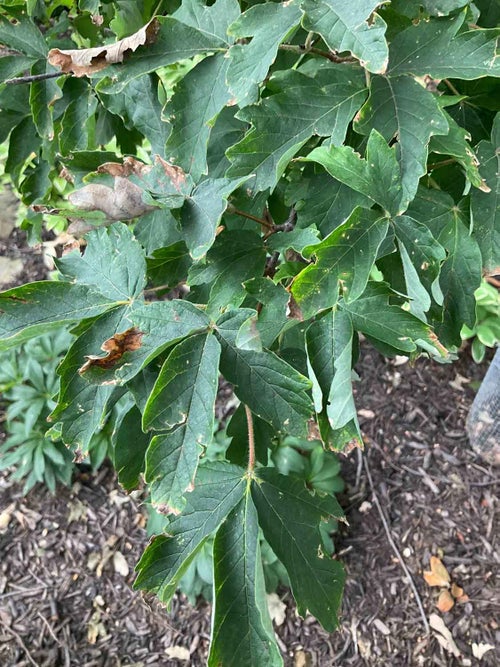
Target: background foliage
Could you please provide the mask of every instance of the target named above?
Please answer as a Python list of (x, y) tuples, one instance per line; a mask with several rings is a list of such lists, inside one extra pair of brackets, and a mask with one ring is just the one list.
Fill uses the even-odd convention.
[[(22, 224), (36, 241), (44, 223), (73, 234), (72, 251), (58, 259), (59, 280), (23, 286), (0, 294), (0, 349), (10, 349), (41, 333), (71, 325), (75, 337), (58, 371), (61, 389), (50, 418), (68, 447), (84, 452), (112, 409), (117, 410), (113, 457), (122, 485), (131, 490), (144, 474), (156, 509), (169, 516), (169, 533), (155, 537), (138, 565), (137, 587), (153, 589), (167, 603), (195, 557), (213, 536), (214, 616), (209, 665), (282, 665), (266, 607), (260, 549), (260, 530), (287, 572), (300, 614), (313, 613), (328, 631), (336, 626), (344, 573), (323, 543), (319, 525), (330, 517), (343, 517), (330, 485), (318, 487), (290, 468), (284, 476), (273, 464), (273, 449), (286, 438), (321, 439), (327, 451), (362, 445), (352, 389), (360, 333), (386, 356), (426, 354), (446, 362), (460, 346), (462, 326), (476, 327), (475, 293), (483, 275), (498, 272), (500, 248), (498, 217), (499, 63), (496, 53), (500, 12), (498, 4), (481, 0), (363, 1), (348, 4), (335, 0), (292, 0), (287, 3), (184, 0), (180, 2), (20, 2), (0, 2), (1, 81), (0, 94), (0, 138), (9, 143), (5, 171), (30, 211)], [(219, 373), (232, 384), (242, 404), (227, 427), (232, 439), (224, 460), (200, 463), (212, 440)], [(162, 299), (174, 287), (182, 298)]]

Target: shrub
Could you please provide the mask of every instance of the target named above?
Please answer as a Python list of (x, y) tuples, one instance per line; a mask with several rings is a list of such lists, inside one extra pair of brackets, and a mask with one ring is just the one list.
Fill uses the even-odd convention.
[[(362, 1), (294, 0), (287, 2), (172, 0), (136, 3), (91, 1), (50, 3), (1, 2), (0, 40), (8, 47), (0, 64), (3, 78), (21, 76), (21, 85), (5, 84), (0, 91), (0, 127), (9, 144), (6, 172), (30, 209), (23, 224), (35, 239), (45, 218), (70, 227), (73, 251), (58, 260), (59, 280), (23, 286), (0, 295), (0, 346), (13, 347), (42, 332), (71, 324), (75, 338), (60, 367), (61, 383), (57, 405), (50, 416), (65, 443), (83, 452), (111, 409), (118, 409), (113, 458), (123, 485), (130, 490), (144, 473), (156, 509), (169, 516), (168, 534), (156, 536), (139, 562), (136, 587), (153, 590), (167, 604), (193, 560), (213, 535), (214, 611), (209, 665), (282, 665), (265, 604), (259, 529), (286, 569), (300, 615), (310, 611), (330, 631), (336, 627), (344, 579), (342, 565), (325, 551), (320, 530), (322, 520), (343, 515), (330, 487), (314, 490), (294, 475), (282, 475), (270, 462), (276, 443), (287, 437), (322, 441), (327, 451), (363, 446), (351, 387), (360, 333), (386, 356), (424, 354), (446, 360), (460, 347), (462, 326), (475, 327), (475, 293), (482, 276), (500, 265), (498, 215), (499, 63), (496, 54), (499, 8), (481, 0)], [(212, 439), (219, 372), (232, 384), (241, 404), (232, 419), (227, 460), (198, 465)], [(178, 298), (162, 298), (173, 288)]]

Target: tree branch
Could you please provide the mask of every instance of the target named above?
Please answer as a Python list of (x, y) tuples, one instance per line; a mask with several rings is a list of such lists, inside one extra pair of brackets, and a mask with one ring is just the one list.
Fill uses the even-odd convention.
[(60, 71), (58, 72), (47, 73), (35, 75), (29, 75), (21, 77), (16, 77), (11, 79), (7, 79), (4, 83), (12, 85), (24, 84), (55, 78), (62, 76), (68, 76)]

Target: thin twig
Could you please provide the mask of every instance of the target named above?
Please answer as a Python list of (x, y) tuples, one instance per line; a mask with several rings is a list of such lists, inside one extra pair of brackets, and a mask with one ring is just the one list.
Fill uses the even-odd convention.
[(49, 633), (58, 645), (62, 648), (64, 646), (55, 634), (54, 631), (48, 622), (38, 610), (37, 614), (43, 622), (47, 628), (49, 632)]
[(170, 289), (170, 285), (160, 285), (160, 286), (144, 289), (143, 292), (144, 295), (154, 294), (159, 291), (167, 289)]
[(26, 657), (31, 664), (35, 667), (40, 667), (38, 663), (34, 660), (24, 642), (20, 635), (10, 627), (0, 618), (0, 622), (5, 629), (13, 636), (24, 651)]
[(448, 79), (444, 79), (443, 81), (448, 87), (455, 95), (459, 96), (461, 95), (459, 91), (457, 89)]
[(248, 436), (249, 448), (248, 461), (247, 474), (252, 475), (254, 470), (255, 464), (255, 449), (254, 430), (252, 414), (250, 408), (245, 404), (245, 409), (247, 421), (248, 429)]
[(331, 51), (328, 52), (314, 47), (308, 48), (304, 45), (300, 45), (280, 44), (279, 49), (301, 54), (305, 54), (309, 53), (321, 57), (325, 58), (332, 62), (338, 63), (351, 62), (357, 61), (352, 56), (339, 56), (335, 53)]
[(229, 214), (230, 213), (241, 216), (254, 221), (269, 229), (273, 229), (273, 225), (267, 221), (252, 214), (240, 210), (230, 205), (227, 210)]
[(452, 164), (456, 163), (456, 159), (455, 158), (451, 158), (439, 162), (433, 163), (428, 165), (428, 169), (431, 170), (443, 167)]
[(33, 75), (29, 75), (21, 77), (16, 77), (11, 79), (7, 79), (4, 83), (12, 85), (23, 84), (35, 82), (55, 78), (62, 76), (66, 76), (66, 74), (60, 71), (56, 72)]
[(387, 520), (383, 511), (373, 483), (367, 457), (368, 456), (364, 456), (363, 461), (369, 484), (373, 495), (373, 498), (387, 536), (388, 541), (402, 568), (408, 580), (418, 606), (425, 630), (426, 634), (429, 634), (430, 630), (424, 608), (419, 594), (409, 570), (401, 555), (397, 546), (392, 536)]

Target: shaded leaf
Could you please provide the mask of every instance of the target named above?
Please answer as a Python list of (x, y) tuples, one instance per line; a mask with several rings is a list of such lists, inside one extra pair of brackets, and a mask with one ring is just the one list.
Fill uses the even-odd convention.
[(168, 527), (168, 536), (158, 536), (149, 545), (144, 552), (136, 568), (138, 572), (134, 587), (155, 592), (163, 603), (168, 603), (177, 589), (180, 579), (209, 536), (217, 530), (229, 513), (243, 497), (246, 485), (243, 469), (230, 464), (217, 462), (207, 464), (199, 468), (194, 489), (187, 497), (187, 504), (183, 514), (170, 521)]
[(258, 471), (258, 478), (252, 485), (252, 497), (258, 512), (259, 522), (266, 538), (273, 550), (286, 568), (299, 615), (304, 616), (308, 612), (314, 615), (327, 631), (333, 631), (338, 623), (337, 619), (345, 577), (343, 566), (323, 552), (319, 524), (332, 516), (343, 518), (342, 510), (333, 496), (312, 495), (305, 487), (302, 481), (281, 475), (273, 469), (263, 468)]
[(37, 59), (44, 59), (47, 55), (47, 45), (41, 32), (31, 19), (21, 15), (16, 17), (16, 22), (12, 23), (4, 16), (0, 16), (0, 42), (33, 58)]
[(370, 97), (356, 117), (355, 128), (358, 133), (367, 134), (374, 128), (389, 142), (397, 138), (397, 157), (400, 167), (404, 199), (409, 202), (415, 195), (420, 177), (426, 173), (426, 164), (429, 141), (432, 135), (446, 134), (448, 130), (448, 122), (434, 95), (409, 76), (390, 78), (377, 76), (372, 78), (370, 86)]
[[(248, 491), (238, 504), (230, 513), (218, 531), (214, 543), (214, 594), (215, 602), (210, 651), (207, 665), (215, 667), (222, 664), (228, 667), (242, 665), (265, 665), (271, 667), (279, 667), (284, 664), (274, 638), (274, 633), (268, 610), (260, 549), (258, 516), (251, 496)], [(236, 623), (239, 631), (234, 632)]]
[(314, 78), (298, 71), (292, 70), (276, 74), (272, 80), (276, 93), (266, 98), (258, 105), (248, 107), (236, 114), (239, 119), (251, 123), (251, 128), (242, 140), (227, 151), (227, 155), (232, 164), (227, 173), (230, 177), (241, 177), (256, 174), (254, 189), (259, 191), (274, 187), (291, 159), (305, 142), (313, 135), (328, 136), (331, 143), (338, 145), (343, 142), (349, 122), (365, 98), (365, 84), (359, 68), (328, 64), (318, 69)]
[(151, 438), (149, 434), (143, 433), (141, 426), (141, 413), (137, 407), (133, 406), (126, 412), (113, 432), (112, 440), (113, 448), (112, 452), (113, 464), (117, 472), (119, 482), (127, 492), (137, 487), (140, 481), (140, 476), (144, 469), (146, 452)]

